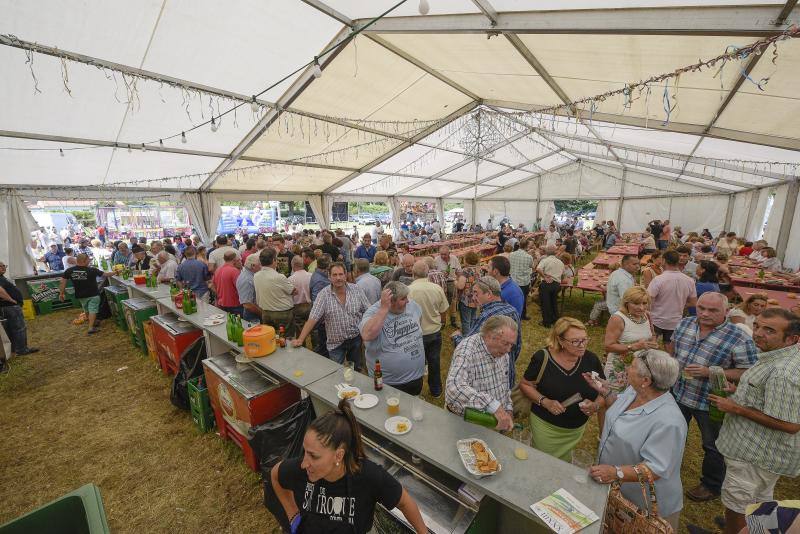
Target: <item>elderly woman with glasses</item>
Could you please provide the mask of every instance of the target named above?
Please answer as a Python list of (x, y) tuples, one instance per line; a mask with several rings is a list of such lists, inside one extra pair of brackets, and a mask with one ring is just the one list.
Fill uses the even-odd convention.
[(599, 393), (581, 377), (585, 373), (596, 372), (598, 376), (605, 378), (601, 361), (595, 354), (587, 350), (589, 339), (585, 325), (575, 318), (563, 317), (557, 320), (550, 332), (547, 346), (534, 354), (520, 384), (520, 390), (532, 402), (530, 419), (533, 447), (567, 462), (571, 461), (573, 450), (582, 437), (589, 417), (578, 405), (581, 401), (597, 399)]
[(680, 472), (687, 433), (687, 423), (670, 391), (680, 374), (678, 362), (666, 352), (654, 349), (638, 351), (633, 362), (627, 369), (628, 387), (620, 394), (615, 393), (606, 382), (593, 378), (588, 372), (583, 375), (584, 380), (601, 395), (597, 401), (582, 404), (581, 409), (588, 417), (602, 408), (607, 409), (599, 446), (598, 464), (589, 468), (589, 474), (597, 482), (603, 484), (619, 481), (625, 497), (638, 505), (639, 509), (649, 509), (650, 497), (645, 503), (634, 467), (643, 464), (652, 474), (655, 484), (659, 512), (677, 531), (680, 512), (683, 506), (683, 494)]

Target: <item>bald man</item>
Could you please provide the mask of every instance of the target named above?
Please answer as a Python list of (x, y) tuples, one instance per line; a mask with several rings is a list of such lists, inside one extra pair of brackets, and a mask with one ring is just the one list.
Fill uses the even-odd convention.
[(729, 381), (737, 382), (746, 369), (753, 366), (757, 360), (757, 350), (752, 339), (741, 329), (726, 319), (728, 300), (722, 293), (709, 292), (703, 294), (696, 302), (697, 316), (683, 318), (675, 330), (668, 348), (676, 358), (683, 371), (673, 389), (673, 394), (687, 422), (694, 418), (700, 429), (704, 454), (700, 483), (685, 493), (690, 499), (700, 502), (709, 501), (719, 496), (725, 475), (725, 462), (715, 445), (721, 426), (709, 418), (709, 367), (720, 366)]
[(414, 279), (413, 274), (413, 268), (416, 258), (410, 254), (406, 254), (402, 256), (401, 262), (401, 266), (396, 269), (393, 274), (391, 280), (400, 282), (407, 286), (410, 286)]

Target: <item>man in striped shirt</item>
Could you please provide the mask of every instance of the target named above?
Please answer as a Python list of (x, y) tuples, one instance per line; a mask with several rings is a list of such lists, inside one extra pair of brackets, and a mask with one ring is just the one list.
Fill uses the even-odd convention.
[(745, 508), (749, 505), (773, 500), (773, 490), (779, 476), (796, 477), (800, 474), (800, 344), (800, 319), (785, 309), (769, 308), (756, 318), (753, 338), (760, 351), (756, 364), (742, 374), (738, 387), (729, 387), (730, 397), (709, 396), (709, 401), (726, 414), (716, 445), (724, 457), (727, 468), (722, 488), (722, 501), (725, 507), (725, 533), (738, 533), (745, 525)]
[(497, 430), (510, 430), (513, 425), (513, 409), (508, 378), (508, 368), (509, 350), (517, 343), (517, 323), (507, 316), (494, 316), (485, 321), (482, 325), (479, 333), (465, 338), (454, 353), (446, 382), (446, 406), (452, 412), (461, 416), (466, 408), (473, 408), (493, 414), (497, 419)]

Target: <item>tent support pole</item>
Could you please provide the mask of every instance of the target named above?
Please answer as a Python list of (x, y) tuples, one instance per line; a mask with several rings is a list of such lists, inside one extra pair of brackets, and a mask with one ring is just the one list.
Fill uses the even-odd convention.
[[(537, 188), (536, 211), (536, 221), (538, 222), (540, 218), (540, 210), (541, 192), (541, 188), (542, 176), (540, 175), (537, 179)], [(540, 229), (541, 231), (541, 226)]]
[(625, 192), (626, 181), (627, 169), (623, 168), (622, 172), (622, 176), (620, 192), (620, 198), (618, 204), (618, 208), (617, 212), (616, 221), (617, 228), (621, 231), (622, 227), (622, 223), (621, 219), (622, 215)]
[(745, 239), (753, 241), (756, 239), (750, 239), (749, 234), (749, 229), (756, 211), (759, 200), (760, 194), (760, 190), (757, 189), (750, 192), (750, 198), (744, 233), (745, 235)]
[(782, 261), (784, 260), (795, 212), (797, 205), (797, 197), (800, 192), (800, 182), (796, 178), (788, 186), (788, 194), (782, 215), (781, 223), (779, 233), (776, 250), (778, 256)]
[(724, 228), (728, 231), (730, 230), (734, 208), (735, 199), (735, 195), (731, 194), (728, 198), (728, 202), (726, 210), (725, 221)]

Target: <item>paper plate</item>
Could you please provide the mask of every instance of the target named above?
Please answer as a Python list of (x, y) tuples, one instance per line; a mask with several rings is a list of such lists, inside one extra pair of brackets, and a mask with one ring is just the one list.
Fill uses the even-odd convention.
[[(396, 435), (403, 435), (411, 431), (412, 425), (411, 421), (407, 418), (403, 416), (395, 416), (386, 420), (384, 425), (387, 432)], [(406, 425), (406, 429), (403, 431), (398, 431), (397, 428), (401, 423)]]
[(206, 320), (224, 320), (226, 316), (227, 315), (223, 314), (219, 313), (221, 314), (214, 314), (207, 317)]
[(371, 394), (363, 394), (356, 397), (353, 402), (355, 406), (361, 409), (368, 409), (373, 407), (377, 405), (379, 401), (378, 396)]
[(223, 319), (206, 319), (203, 323), (204, 326), (216, 326), (221, 324), (225, 322), (225, 320)]
[(243, 354), (237, 354), (235, 358), (235, 362), (243, 364), (250, 363), (251, 359), (246, 356)]
[(345, 388), (342, 390), (337, 392), (337, 397), (340, 399), (346, 398), (343, 396), (345, 393), (354, 392), (356, 396), (349, 397), (352, 399), (357, 398), (361, 393), (360, 389), (359, 388), (354, 386), (350, 386), (350, 387)]

